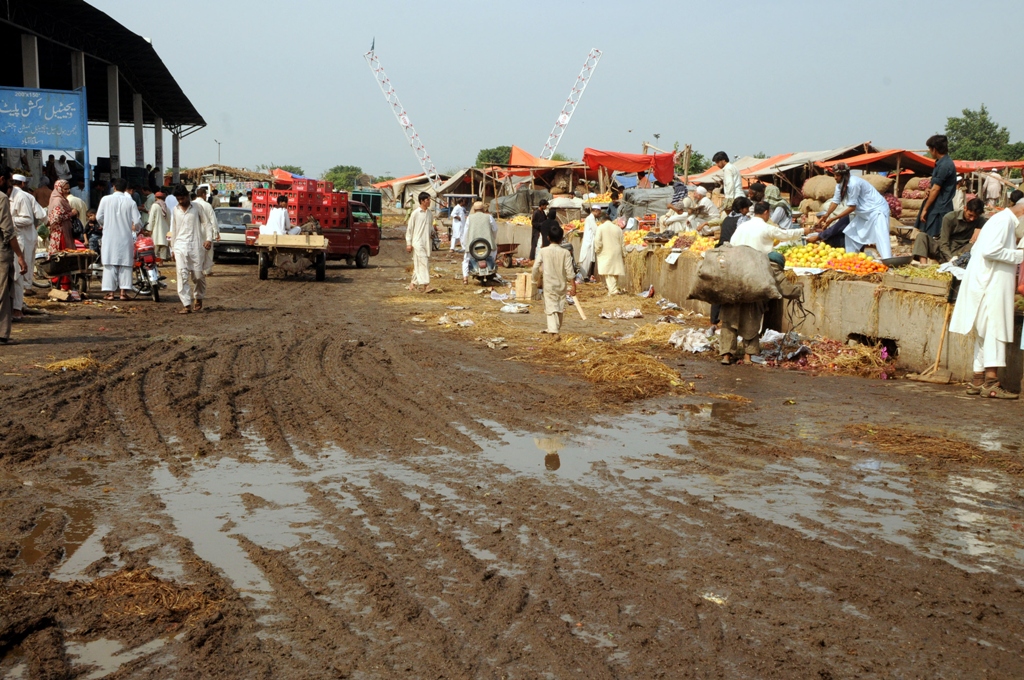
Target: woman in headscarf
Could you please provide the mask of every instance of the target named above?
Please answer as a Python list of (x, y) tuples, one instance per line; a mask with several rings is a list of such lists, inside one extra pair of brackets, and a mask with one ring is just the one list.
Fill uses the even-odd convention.
[[(55, 183), (49, 202), (47, 214), (47, 222), (50, 233), (48, 252), (51, 256), (62, 251), (75, 250), (75, 245), (72, 227), (72, 208), (67, 198), (70, 193), (70, 184), (64, 180), (59, 180)], [(51, 278), (52, 285), (58, 286), (63, 290), (69, 290), (71, 286), (71, 279), (67, 276)]]
[(167, 236), (170, 220), (170, 213), (165, 201), (166, 195), (163, 191), (158, 191), (154, 194), (155, 199), (149, 211), (149, 219), (147, 228), (151, 232), (155, 248), (155, 254), (158, 259), (167, 260), (169, 252)]

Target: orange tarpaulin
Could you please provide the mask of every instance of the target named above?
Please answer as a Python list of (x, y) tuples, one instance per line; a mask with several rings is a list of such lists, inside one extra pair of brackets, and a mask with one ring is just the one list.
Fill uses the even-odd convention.
[[(889, 160), (889, 164), (895, 166), (896, 156), (900, 157), (902, 167), (925, 171), (935, 167), (935, 160), (908, 150), (893, 149), (875, 153), (863, 154), (845, 159), (817, 163), (818, 167), (828, 168), (839, 162), (845, 162), (852, 168), (866, 166)], [(966, 173), (982, 170), (1013, 168), (1024, 168), (1024, 160), (1012, 161), (972, 161), (954, 160), (954, 165), (957, 172)]]
[(527, 168), (554, 168), (572, 164), (572, 161), (556, 161), (544, 159), (534, 156), (521, 148), (513, 145), (511, 151), (509, 166)]
[(663, 184), (670, 184), (674, 178), (675, 153), (649, 154), (631, 154), (596, 150), (589, 148), (584, 149), (583, 161), (589, 169), (597, 170), (600, 166), (612, 171), (627, 172), (653, 171), (656, 180)]
[(426, 175), (422, 173), (418, 173), (410, 175), (380, 182), (372, 184), (373, 187), (378, 189), (392, 186), (397, 183), (404, 183), (410, 180), (421, 178), (426, 178)]

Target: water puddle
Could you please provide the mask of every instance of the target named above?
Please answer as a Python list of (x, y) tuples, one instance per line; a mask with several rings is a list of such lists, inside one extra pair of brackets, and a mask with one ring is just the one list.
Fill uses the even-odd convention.
[(85, 669), (92, 669), (85, 675), (75, 675), (86, 680), (97, 680), (115, 672), (123, 665), (160, 650), (166, 643), (165, 639), (159, 638), (135, 648), (125, 649), (123, 644), (116, 640), (102, 638), (87, 642), (70, 641), (66, 645), (66, 652), (74, 668), (80, 672)]

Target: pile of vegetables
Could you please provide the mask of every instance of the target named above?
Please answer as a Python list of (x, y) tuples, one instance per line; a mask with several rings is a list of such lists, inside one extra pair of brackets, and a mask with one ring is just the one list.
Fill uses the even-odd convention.
[(921, 267), (906, 265), (894, 270), (893, 273), (910, 278), (915, 278), (948, 281), (952, 280), (952, 274), (939, 271), (939, 265), (931, 265), (927, 267)]
[(844, 253), (843, 255), (829, 260), (826, 266), (827, 268), (854, 274), (860, 276), (887, 271), (887, 266), (872, 259), (864, 253)]

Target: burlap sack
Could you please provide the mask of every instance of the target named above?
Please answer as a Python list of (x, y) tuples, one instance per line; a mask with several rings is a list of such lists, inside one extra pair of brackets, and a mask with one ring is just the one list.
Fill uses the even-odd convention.
[(707, 251), (698, 269), (696, 282), (688, 298), (700, 300), (713, 304), (743, 304), (783, 298), (772, 272), (770, 262), (765, 254), (748, 246), (735, 246), (725, 244), (717, 248)]

